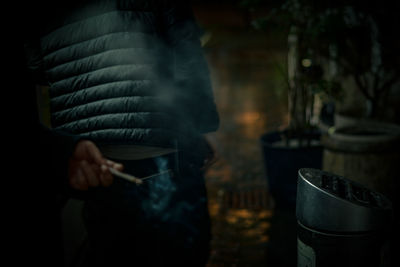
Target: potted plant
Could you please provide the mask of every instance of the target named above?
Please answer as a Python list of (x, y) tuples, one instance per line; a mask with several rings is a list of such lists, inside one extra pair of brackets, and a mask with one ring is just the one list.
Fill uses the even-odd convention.
[(356, 1), (344, 1), (346, 2), (329, 3), (323, 9), (317, 10), (315, 6), (307, 8), (313, 9), (312, 13), (319, 15), (313, 17), (312, 24), (319, 27), (313, 27), (313, 34), (317, 37), (318, 43), (310, 45), (319, 55), (334, 66), (330, 77), (331, 81), (340, 82), (343, 89), (344, 97), (341, 101), (336, 101), (335, 127), (323, 136), (324, 154), (323, 168), (328, 171), (336, 173), (357, 181), (374, 190), (379, 191), (393, 198), (394, 194), (393, 189), (397, 172), (396, 163), (400, 161), (399, 145), (400, 141), (400, 130), (398, 125), (387, 123), (388, 119), (386, 115), (389, 106), (387, 102), (389, 93), (396, 83), (400, 82), (399, 64), (400, 60), (397, 54), (398, 41), (392, 37), (390, 30), (398, 19), (394, 6), (373, 1), (367, 5), (361, 4)]
[[(288, 111), (289, 123), (285, 129), (268, 132), (261, 136), (261, 144), (263, 152), (269, 191), (273, 197), (276, 207), (294, 210), (296, 201), (297, 179), (298, 170), (305, 167), (322, 168), (322, 147), (319, 141), (321, 132), (318, 130), (315, 110), (316, 96), (323, 86), (334, 85), (324, 78), (323, 63), (319, 61), (316, 51), (309, 45), (312, 41), (310, 29), (304, 26), (313, 14), (304, 13), (303, 6), (298, 6), (296, 1), (288, 1), (273, 10), (266, 15), (259, 16), (252, 21), (253, 26), (260, 30), (268, 30), (272, 27), (282, 27), (282, 31), (286, 31), (287, 39), (287, 60), (280, 69), (285, 82), (285, 88), (288, 98)], [(241, 1), (241, 5), (252, 12), (264, 2), (255, 0)]]
[[(288, 0), (274, 9), (266, 16), (257, 17), (252, 23), (261, 30), (270, 27), (280, 27), (288, 33), (288, 61), (285, 75), (287, 82), (290, 126), (282, 133), (268, 133), (261, 138), (266, 156), (267, 170), (271, 193), (280, 198), (291, 199), (287, 194), (273, 194), (275, 185), (283, 180), (283, 170), (289, 167), (288, 163), (274, 156), (272, 163), (267, 159), (271, 147), (276, 149), (276, 141), (285, 139), (287, 146), (315, 126), (314, 95), (321, 92), (333, 102), (336, 110), (335, 121), (336, 132), (340, 132), (344, 126), (352, 126), (340, 134), (352, 135), (363, 141), (370, 141), (372, 134), (382, 141), (382, 135), (388, 135), (391, 141), (397, 133), (396, 126), (372, 122), (385, 120), (385, 109), (389, 106), (385, 102), (391, 89), (399, 80), (399, 56), (396, 51), (399, 44), (398, 38), (392, 38), (391, 29), (398, 21), (395, 8), (388, 3), (384, 4), (378, 1), (372, 1), (367, 4), (356, 1), (328, 1), (300, 0)], [(246, 0), (241, 3), (251, 10), (262, 2), (258, 0)], [(278, 180), (273, 181), (274, 173), (273, 168), (283, 161), (285, 166), (280, 166)], [(337, 149), (331, 145), (336, 142), (325, 142), (325, 147)], [(300, 138), (297, 142), (300, 148), (306, 145)], [(335, 138), (332, 130), (329, 138)], [(297, 160), (291, 158), (290, 162), (294, 164)], [(333, 166), (332, 161), (326, 165)], [(302, 155), (306, 155), (305, 151), (301, 151)], [(334, 173), (336, 169), (328, 169)], [(369, 135), (364, 139), (362, 135)]]
[[(314, 28), (316, 25), (309, 22), (315, 20), (316, 13), (309, 12), (309, 5), (300, 5), (299, 1), (290, 0), (269, 12), (266, 16), (262, 15), (253, 20), (253, 25), (260, 30), (268, 30), (273, 27), (281, 27), (287, 37), (287, 60), (280, 69), (285, 82), (285, 87), (283, 89), (287, 91), (288, 103), (288, 112), (289, 122), (285, 129), (265, 133), (260, 139), (263, 152), (269, 193), (271, 194), (275, 202), (274, 216), (271, 221), (270, 241), (268, 248), (268, 264), (283, 266), (296, 266), (296, 218), (295, 214), (298, 170), (302, 168), (311, 168), (322, 169), (323, 148), (320, 142), (321, 133), (317, 126), (316, 94), (322, 91), (336, 91), (341, 87), (333, 80), (326, 79), (327, 74), (324, 70), (325, 61), (319, 55), (319, 48)], [(251, 10), (256, 11), (258, 5), (263, 4), (262, 1), (252, 0), (242, 1), (242, 5)]]

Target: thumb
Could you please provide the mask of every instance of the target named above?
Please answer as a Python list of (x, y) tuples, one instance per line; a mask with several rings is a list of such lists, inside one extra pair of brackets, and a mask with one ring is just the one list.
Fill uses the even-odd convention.
[(87, 142), (86, 146), (86, 150), (89, 156), (90, 160), (91, 161), (99, 165), (105, 164), (106, 160), (103, 157), (100, 151), (94, 143), (90, 141), (85, 141)]

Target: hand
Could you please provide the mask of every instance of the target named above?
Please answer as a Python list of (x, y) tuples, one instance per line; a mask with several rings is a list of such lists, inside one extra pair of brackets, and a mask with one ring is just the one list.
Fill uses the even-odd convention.
[(113, 181), (113, 177), (109, 170), (109, 166), (120, 171), (123, 169), (123, 165), (106, 159), (102, 155), (96, 145), (92, 142), (87, 140), (78, 141), (73, 154), (69, 161), (69, 183), (72, 188), (79, 190), (86, 190), (90, 187), (95, 187), (101, 185), (105, 187), (111, 185)]

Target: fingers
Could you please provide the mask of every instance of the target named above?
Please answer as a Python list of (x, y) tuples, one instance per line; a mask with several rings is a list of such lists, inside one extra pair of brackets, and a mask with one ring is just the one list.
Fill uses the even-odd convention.
[(112, 184), (113, 180), (113, 176), (109, 170), (109, 168), (112, 168), (121, 171), (123, 170), (123, 165), (110, 160), (106, 160), (106, 164), (101, 165), (101, 174), (100, 179), (102, 186), (108, 186)]
[(89, 164), (87, 161), (83, 160), (80, 163), (80, 167), (89, 186), (93, 187), (97, 187), (99, 184), (99, 171), (95, 169), (99, 169), (98, 168), (97, 166), (93, 164)]
[(91, 161), (99, 165), (100, 166), (106, 162), (105, 157), (104, 159), (100, 151), (95, 144), (89, 141), (87, 141), (86, 148)]
[(113, 181), (113, 177), (110, 172), (107, 166), (105, 165), (101, 165), (101, 169), (100, 180), (102, 186), (106, 187), (111, 185)]
[(112, 184), (114, 178), (113, 177), (113, 176), (109, 170), (109, 168), (113, 168), (117, 170), (122, 171), (123, 169), (123, 165), (119, 163), (114, 162), (110, 160), (106, 160), (106, 164), (101, 165), (101, 174), (100, 179), (102, 186), (108, 186)]
[(115, 169), (119, 171), (122, 171), (123, 169), (123, 165), (119, 163), (113, 162), (115, 161), (107, 160), (106, 162), (107, 166)]
[(109, 170), (110, 167), (120, 171), (123, 171), (123, 165), (110, 160), (105, 159), (98, 148), (93, 142), (87, 140), (83, 140), (78, 142), (77, 146), (75, 147), (74, 156), (70, 159), (69, 170), (69, 175), (70, 185), (74, 188), (80, 190), (86, 190), (90, 187), (105, 186), (110, 186), (113, 181), (113, 177)]
[(100, 173), (100, 168), (95, 164), (90, 164), (84, 160), (79, 161), (70, 161), (70, 167), (69, 174), (70, 172), (69, 182), (72, 188), (79, 190), (88, 190), (89, 187), (97, 187), (100, 183), (99, 179)]
[(87, 140), (83, 140), (79, 141), (75, 148), (73, 157), (78, 160), (85, 160), (90, 163), (95, 163), (99, 165), (100, 166), (101, 164), (105, 164), (106, 160), (103, 157), (100, 151), (96, 145), (91, 141)]
[(121, 171), (123, 169), (123, 165), (109, 160), (105, 161), (107, 165), (102, 164), (100, 167), (96, 164), (91, 164), (84, 160), (76, 161), (73, 165), (71, 173), (73, 173), (70, 178), (70, 183), (73, 188), (79, 190), (88, 190), (89, 187), (96, 187), (100, 185), (106, 187), (110, 186), (112, 183), (114, 178), (109, 169), (111, 167)]
[(69, 180), (70, 182), (71, 187), (77, 190), (85, 191), (88, 190), (88, 184), (86, 179), (83, 174), (82, 170), (78, 168), (76, 171)]

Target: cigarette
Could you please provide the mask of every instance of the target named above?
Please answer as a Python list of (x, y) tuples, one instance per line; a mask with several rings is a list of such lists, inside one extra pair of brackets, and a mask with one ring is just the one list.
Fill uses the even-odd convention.
[(139, 185), (143, 183), (142, 180), (132, 175), (122, 172), (119, 171), (113, 168), (109, 167), (110, 172), (115, 176), (126, 180), (134, 183), (138, 185)]
[(167, 169), (167, 170), (162, 171), (158, 173), (144, 177), (141, 178), (141, 181), (147, 179), (159, 176), (164, 174), (168, 174), (167, 173), (171, 175), (172, 177), (173, 173), (171, 169)]

